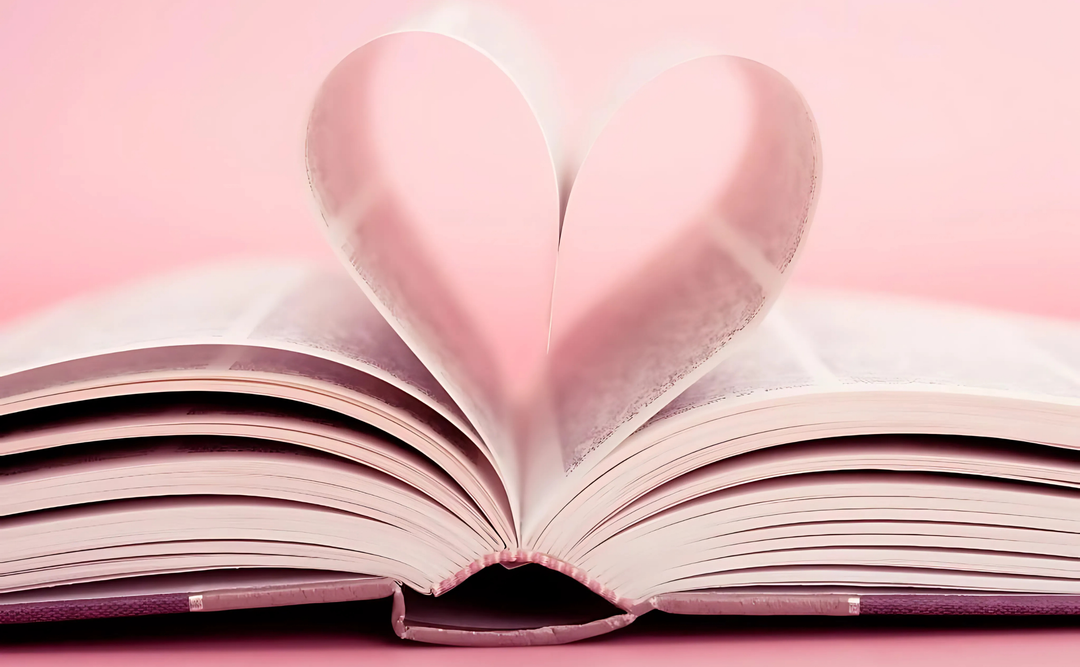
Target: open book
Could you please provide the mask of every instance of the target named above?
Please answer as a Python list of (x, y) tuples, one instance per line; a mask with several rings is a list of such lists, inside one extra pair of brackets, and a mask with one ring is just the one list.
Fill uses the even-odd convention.
[[(803, 99), (783, 76), (753, 61), (721, 56), (684, 57), (628, 95), (584, 155), (560, 149), (531, 60), (502, 53), (509, 32), (461, 22), (452, 10), (362, 46), (331, 72), (316, 99), (307, 132), (307, 169), (326, 233), (347, 271), (268, 263), (220, 266), (171, 276), (67, 304), (6, 327), (0, 339), (0, 623), (180, 612), (394, 597), (394, 629), (405, 638), (459, 644), (528, 644), (573, 641), (623, 626), (651, 609), (690, 614), (899, 614), (1076, 613), (1080, 600), (1080, 325), (875, 297), (779, 293), (807, 234), (820, 184), (821, 156), (815, 125)], [(534, 600), (523, 581), (554, 575), (587, 596), (563, 604)], [(631, 140), (663, 109), (680, 111), (642, 160)], [(516, 600), (516, 610), (457, 595), (485, 576), (488, 593)], [(507, 141), (528, 155), (513, 164), (484, 159)], [(428, 112), (457, 128), (444, 144), (429, 135)], [(394, 131), (411, 131), (409, 143), (393, 144)], [(499, 191), (483, 192), (484, 182), (501, 178)], [(477, 151), (454, 168), (462, 147)]]

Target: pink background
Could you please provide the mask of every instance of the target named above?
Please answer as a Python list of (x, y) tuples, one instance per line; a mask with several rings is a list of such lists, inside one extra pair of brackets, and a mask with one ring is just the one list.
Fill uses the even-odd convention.
[[(714, 44), (725, 52), (757, 59), (785, 73), (805, 95), (819, 122), (825, 158), (824, 186), (813, 231), (795, 282), (892, 290), (1080, 318), (1080, 297), (1075, 286), (1080, 245), (1080, 99), (1076, 68), (1080, 52), (1074, 33), (1080, 6), (1071, 2), (753, 2), (664, 0), (660, 2), (506, 2), (533, 31), (558, 68), (570, 113), (602, 103), (621, 66), (640, 52), (684, 39)], [(302, 160), (302, 134), (308, 107), (321, 78), (349, 51), (414, 11), (407, 2), (6, 2), (0, 8), (0, 320), (69, 294), (212, 257), (266, 253), (330, 258), (310, 211)]]
[[(819, 121), (826, 175), (814, 228), (794, 279), (795, 283), (894, 291), (1080, 319), (1080, 95), (1078, 87), (1080, 4), (1072, 2), (751, 2), (747, 1), (577, 2), (502, 2), (527, 23), (554, 60), (571, 117), (602, 102), (621, 65), (640, 52), (686, 38), (764, 62), (786, 74), (804, 94)], [(227, 256), (272, 254), (334, 261), (315, 225), (303, 170), (302, 137), (309, 104), (321, 79), (346, 53), (414, 11), (408, 2), (0, 2), (0, 321), (69, 295), (169, 268)], [(620, 638), (566, 649), (514, 652), (515, 662), (621, 657), (629, 665), (705, 657), (731, 664), (899, 664), (938, 659), (956, 664), (1011, 664), (1076, 654), (1080, 638), (1075, 631), (1046, 629), (989, 634), (928, 633), (914, 642), (906, 635), (762, 637)], [(170, 659), (180, 662), (286, 664), (310, 654), (343, 664), (374, 657), (393, 663), (508, 658), (497, 651), (436, 651), (362, 641), (337, 640), (264, 646), (238, 642), (189, 646), (100, 647), (81, 663), (121, 664)], [(44, 662), (70, 660), (67, 650), (37, 654)]]
[(1076, 665), (1077, 630), (1054, 629), (999, 630), (995, 632), (972, 630), (897, 632), (880, 631), (839, 633), (806, 631), (731, 633), (716, 623), (713, 632), (665, 633), (628, 634), (563, 646), (519, 648), (469, 648), (406, 644), (392, 637), (346, 637), (344, 632), (260, 639), (230, 640), (217, 635), (201, 641), (197, 637), (145, 641), (86, 641), (57, 648), (28, 648), (0, 655), (21, 667), (74, 664), (83, 667), (183, 665), (246, 667), (304, 666), (309, 667), (413, 666), (472, 667), (493, 664), (517, 667), (565, 666), (676, 667), (711, 664), (726, 667), (896, 667), (939, 665), (962, 667)]

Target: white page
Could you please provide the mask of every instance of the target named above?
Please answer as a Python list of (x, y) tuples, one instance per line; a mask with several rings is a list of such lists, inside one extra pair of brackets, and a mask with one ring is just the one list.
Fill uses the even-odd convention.
[[(647, 82), (615, 116), (583, 162), (568, 203), (553, 302), (551, 344), (553, 398), (565, 473), (570, 473), (588, 457), (603, 455), (721, 360), (732, 342), (749, 335), (779, 294), (811, 223), (822, 165), (816, 128), (808, 107), (788, 80), (758, 63), (730, 57), (708, 56), (688, 60)], [(660, 119), (666, 122), (646, 158), (634, 152), (635, 138)], [(663, 115), (662, 108), (688, 108), (680, 114)]]
[(347, 571), (393, 577), (423, 591), (468, 564), (458, 556), (430, 546), (400, 528), (352, 514), (302, 504), (268, 500), (230, 498), (164, 498), (81, 506), (76, 508), (11, 517), (0, 524), (0, 540), (6, 546), (0, 560), (0, 591), (85, 580), (182, 570), (233, 567), (293, 567)]
[(972, 307), (865, 295), (835, 296), (807, 294), (805, 298), (792, 298), (784, 309), (795, 335), (802, 338), (821, 364), (843, 384), (919, 384), (962, 387), (1023, 395), (1080, 398), (1080, 369), (1074, 361), (1080, 353), (1080, 325), (976, 309)]
[(895, 297), (806, 292), (783, 297), (757, 335), (733, 356), (656, 414), (651, 424), (718, 402), (799, 389), (818, 391), (857, 390), (907, 386), (992, 392), (1024, 397), (1044, 397), (1070, 403), (1080, 398), (1080, 324), (1001, 313), (959, 305), (929, 303)]
[[(125, 376), (125, 384), (95, 390), (93, 382), (86, 388), (69, 390), (69, 400), (106, 399), (58, 406), (45, 412), (16, 413), (0, 421), (0, 454), (20, 453), (76, 444), (116, 439), (188, 435), (254, 438), (297, 445), (331, 453), (365, 463), (405, 481), (454, 510), (480, 532), (494, 531), (493, 546), (503, 545), (511, 533), (505, 497), (492, 468), (480, 454), (466, 459), (452, 443), (425, 429), (405, 412), (398, 413), (363, 394), (350, 401), (349, 394), (305, 377), (285, 385), (273, 384), (287, 374), (263, 375), (231, 369), (224, 373), (207, 371), (185, 378), (162, 372)], [(196, 399), (193, 394), (176, 392), (220, 392), (217, 397)]]
[(222, 342), (243, 339), (254, 325), (287, 293), (303, 281), (310, 270), (305, 266), (264, 262), (248, 262), (213, 266), (171, 273), (102, 293), (76, 298), (6, 325), (0, 335), (0, 376), (62, 361), (111, 352), (191, 341)]
[[(755, 334), (736, 353), (664, 408), (638, 432), (596, 465), (582, 482), (559, 498), (537, 544), (547, 550), (565, 548), (618, 505), (679, 475), (739, 453), (805, 439), (888, 432), (943, 433), (1024, 439), (1080, 449), (1080, 429), (1074, 416), (1080, 408), (1080, 381), (1069, 361), (1080, 343), (1080, 325), (886, 297), (816, 294), (811, 292), (783, 297)], [(553, 518), (562, 511), (574, 527)]]
[(425, 401), (467, 431), (468, 427), (458, 408), (419, 361), (344, 275), (296, 263), (247, 262), (222, 264), (176, 272), (101, 294), (73, 300), (5, 327), (0, 337), (0, 378), (48, 364), (130, 350), (181, 345), (262, 345), (301, 351), (355, 365)]
[[(849, 473), (783, 478), (732, 489), (690, 502), (634, 526), (597, 547), (582, 563), (597, 578), (634, 599), (658, 592), (653, 586), (662, 581), (674, 582), (666, 590), (678, 590), (679, 578), (712, 571), (807, 564), (822, 566), (863, 563), (906, 567), (929, 566), (936, 558), (956, 569), (978, 572), (994, 567), (994, 556), (982, 554), (951, 553), (943, 549), (911, 552), (907, 561), (903, 555), (890, 555), (887, 550), (841, 553), (812, 548), (817, 538), (819, 547), (828, 547), (828, 534), (847, 534), (871, 547), (877, 541), (873, 522), (891, 522), (891, 534), (901, 536), (911, 529), (909, 543), (918, 548), (920, 535), (977, 536), (965, 523), (1027, 531), (1021, 541), (997, 543), (1000, 549), (1016, 548), (1001, 573), (1056, 576), (1041, 568), (1040, 545), (1062, 547), (1072, 556), (1050, 564), (1059, 575), (1080, 580), (1080, 560), (1077, 549), (1075, 516), (1080, 496), (1065, 489), (906, 474), (884, 475)], [(740, 557), (717, 550), (711, 563), (710, 548), (744, 548), (756, 555)], [(799, 536), (804, 545), (770, 544), (770, 537)], [(856, 522), (847, 530), (836, 531), (827, 522)], [(905, 527), (912, 521), (925, 523), (929, 530)], [(685, 572), (674, 569), (685, 563)], [(981, 548), (974, 541), (967, 548)]]
[(222, 496), (244, 496), (301, 502), (365, 516), (399, 527), (436, 546), (461, 555), (468, 563), (496, 548), (489, 529), (459, 503), (446, 508), (424, 491), (434, 484), (418, 482), (408, 469), (396, 470), (371, 456), (374, 452), (357, 447), (350, 460), (311, 449), (276, 442), (235, 437), (193, 436), (121, 440), (84, 447), (67, 447), (0, 459), (0, 515), (8, 516), (68, 506), (145, 497), (205, 495)]
[[(591, 150), (577, 176), (566, 212), (552, 312), (549, 411), (535, 421), (552, 425), (545, 437), (558, 446), (534, 447), (525, 541), (534, 539), (566, 493), (575, 493), (607, 455), (665, 405), (697, 381), (754, 332), (785, 283), (810, 225), (817, 197), (821, 158), (815, 125), (807, 106), (788, 80), (758, 63), (724, 56), (691, 58), (645, 84), (616, 115)], [(641, 133), (659, 122), (664, 131), (649, 142)]]
[(945, 436), (896, 435), (841, 438), (774, 447), (708, 465), (686, 474), (635, 499), (633, 489), (627, 488), (623, 497), (614, 504), (626, 506), (601, 521), (595, 521), (599, 525), (562, 557), (571, 562), (612, 536), (660, 512), (718, 491), (777, 477), (841, 471), (878, 470), (908, 472), (931, 472), (988, 477), (1080, 488), (1080, 460), (1072, 452), (1005, 441)]
[(265, 313), (244, 339), (247, 344), (315, 351), (330, 359), (345, 359), (360, 367), (377, 369), (418, 392), (467, 433), (471, 430), (463, 414), (431, 374), (393, 331), (351, 280), (342, 273), (317, 271), (309, 274)]
[[(346, 275), (302, 266), (263, 262), (207, 267), (168, 275), (124, 289), (62, 305), (7, 328), (0, 349), (0, 413), (52, 404), (63, 400), (165, 389), (167, 380), (181, 383), (172, 390), (263, 392), (286, 383), (308, 387), (308, 392), (292, 390), (289, 398), (327, 402), (309, 389), (337, 394), (349, 401), (360, 401), (366, 411), (359, 415), (425, 451), (455, 476), (483, 506), (502, 534), (507, 534), (508, 510), (505, 493), (485, 447), (452, 400)], [(266, 386), (252, 385), (252, 380), (270, 383)], [(200, 387), (183, 384), (203, 382)]]
[(544, 362), (551, 289), (558, 245), (560, 202), (550, 96), (537, 93), (537, 60), (529, 55), (528, 39), (517, 35), (498, 12), (446, 9), (415, 19), (402, 30), (380, 36), (350, 54), (329, 73), (316, 98), (308, 125), (306, 154), (309, 177), (328, 240), (363, 291), (459, 405), (490, 448), (514, 506), (519, 505), (519, 419)]

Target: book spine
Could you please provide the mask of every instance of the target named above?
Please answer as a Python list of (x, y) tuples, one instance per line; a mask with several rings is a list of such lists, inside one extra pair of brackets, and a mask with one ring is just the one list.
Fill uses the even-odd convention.
[(938, 616), (989, 616), (1080, 615), (1080, 595), (1058, 595), (926, 594), (921, 593), (856, 595), (852, 594), (728, 593), (721, 591), (701, 591), (693, 593), (678, 593), (659, 596), (651, 601), (652, 608), (669, 613), (688, 615), (784, 615), (829, 616), (933, 615)]
[(84, 599), (4, 604), (0, 604), (0, 624), (30, 623), (59, 621), (181, 613), (190, 611), (189, 595), (181, 593), (160, 594), (91, 599)]
[(722, 591), (703, 591), (696, 593), (680, 593), (658, 596), (651, 601), (652, 608), (669, 613), (684, 615), (759, 615), (854, 616), (861, 614), (861, 600), (860, 596), (841, 594), (810, 594), (764, 593), (758, 594), (726, 593)]
[(434, 586), (432, 590), (432, 595), (439, 596), (451, 590), (474, 574), (487, 567), (497, 564), (538, 564), (563, 574), (579, 582), (595, 593), (623, 610), (636, 612), (644, 611), (649, 603), (635, 602), (619, 596), (613, 591), (592, 578), (584, 571), (564, 561), (544, 553), (521, 549), (508, 549), (489, 554), (478, 560)]
[(0, 624), (28, 623), (198, 612), (218, 611), (366, 600), (390, 597), (400, 590), (398, 584), (390, 579), (365, 577), (360, 579), (298, 584), (272, 585), (202, 590), (194, 592), (183, 592), (30, 602), (0, 603)]
[(907, 594), (903, 595), (870, 595), (861, 597), (860, 615), (868, 615), (1001, 616), (1080, 615), (1080, 596), (1072, 595), (940, 595)]

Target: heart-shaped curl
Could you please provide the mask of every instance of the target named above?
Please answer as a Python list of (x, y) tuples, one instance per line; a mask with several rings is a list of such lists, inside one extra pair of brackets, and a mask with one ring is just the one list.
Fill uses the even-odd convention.
[(754, 61), (728, 56), (703, 56), (676, 65), (646, 83), (616, 113), (592, 147), (577, 175), (566, 212), (553, 300), (551, 386), (565, 466), (574, 467), (591, 451), (624, 438), (722, 359), (722, 352), (761, 318), (779, 292), (811, 221), (822, 162), (814, 123), (807, 106), (787, 78)]
[(415, 30), (382, 36), (353, 52), (331, 72), (318, 94), (307, 132), (309, 178), (332, 241), (366, 293), (448, 391), (488, 445), (504, 475), (515, 478), (524, 462), (552, 458), (534, 455), (537, 448), (558, 453), (559, 473), (569, 473), (593, 452), (607, 451), (713, 366), (760, 319), (780, 290), (812, 217), (821, 165), (816, 129), (807, 105), (788, 80), (762, 64), (727, 56), (693, 57), (645, 83), (614, 115), (578, 168), (561, 219), (559, 178), (550, 142), (551, 128), (540, 123), (517, 84), (486, 51), (469, 40), (434, 31)]
[(555, 171), (543, 131), (515, 83), (490, 59), (465, 42), (436, 32), (413, 31), (384, 35), (353, 52), (333, 70), (322, 86), (309, 123), (307, 149), (309, 176), (333, 244), (377, 307), (444, 386), (484, 438), (497, 449), (510, 435), (511, 405), (542, 381), (558, 239), (559, 199)]

